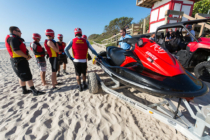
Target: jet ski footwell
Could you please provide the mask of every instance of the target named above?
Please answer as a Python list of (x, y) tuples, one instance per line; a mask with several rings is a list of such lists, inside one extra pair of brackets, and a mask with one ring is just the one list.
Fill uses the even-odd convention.
[[(205, 106), (193, 103), (193, 102), (188, 101), (184, 98), (179, 98), (180, 103), (182, 102), (185, 104), (186, 108), (189, 112), (191, 117), (195, 120), (195, 124), (189, 122), (187, 118), (178, 110), (179, 104), (177, 107), (172, 103), (171, 98), (163, 98), (163, 101), (154, 104), (146, 105), (142, 103), (128, 97), (116, 91), (115, 89), (120, 89), (129, 87), (127, 86), (120, 86), (120, 82), (112, 78), (112, 83), (116, 83), (115, 84), (114, 86), (108, 86), (109, 83), (105, 83), (100, 80), (99, 76), (95, 73), (91, 73), (88, 75), (89, 83), (89, 91), (91, 87), (92, 88), (102, 88), (102, 90), (119, 98), (140, 110), (151, 115), (162, 122), (173, 127), (187, 137), (187, 138), (195, 140), (208, 140), (210, 139), (210, 135), (208, 131), (209, 129), (210, 131), (210, 105)], [(190, 105), (190, 104), (195, 107), (195, 108), (197, 112), (195, 115), (194, 113)], [(163, 106), (167, 104), (168, 109)], [(97, 90), (99, 89), (95, 90), (93, 91), (99, 91)]]

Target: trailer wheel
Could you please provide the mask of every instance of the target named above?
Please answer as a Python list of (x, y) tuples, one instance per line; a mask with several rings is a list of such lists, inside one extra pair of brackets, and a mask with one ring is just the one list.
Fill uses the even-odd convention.
[(194, 69), (195, 76), (200, 79), (204, 81), (210, 82), (210, 62), (206, 61), (202, 62), (196, 65)]
[(89, 92), (94, 94), (98, 93), (99, 89), (99, 82), (97, 76), (97, 74), (92, 72), (93, 73), (89, 73), (88, 76), (88, 82)]

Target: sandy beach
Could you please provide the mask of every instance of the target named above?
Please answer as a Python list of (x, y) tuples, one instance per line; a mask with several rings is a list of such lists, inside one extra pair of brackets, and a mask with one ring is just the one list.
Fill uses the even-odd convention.
[[(47, 59), (47, 67), (46, 79), (49, 84), (45, 87), (41, 86), (41, 81), (38, 68), (33, 54), (30, 50), (30, 54), (34, 57), (29, 62), (35, 86), (38, 90), (46, 91), (48, 93), (41, 96), (35, 97), (31, 94), (27, 95), (22, 95), (22, 90), (19, 85), (17, 77), (13, 71), (10, 63), (9, 56), (6, 50), (0, 52), (0, 140), (29, 140), (33, 139), (38, 140), (64, 140), (62, 139), (71, 140), (170, 140), (183, 140), (188, 139), (178, 131), (171, 127), (155, 119), (151, 116), (140, 111), (127, 104), (114, 96), (105, 93), (93, 94), (95, 95), (90, 94), (88, 90), (81, 92), (77, 91), (77, 86), (74, 68), (71, 61), (68, 59), (67, 69), (68, 75), (63, 75), (62, 77), (58, 77), (58, 82), (64, 83), (58, 87), (62, 88), (58, 91), (53, 93), (49, 90), (52, 88), (51, 81), (51, 71), (49, 62)], [(162, 99), (155, 97), (140, 92), (131, 88), (119, 91), (132, 98), (134, 95), (139, 97), (138, 100), (143, 102), (146, 104), (150, 102), (156, 102)], [(92, 64), (92, 61), (88, 61), (88, 72), (95, 72), (101, 76), (104, 81), (108, 78), (98, 66)], [(205, 97), (200, 97), (195, 100), (199, 102), (208, 104), (210, 100), (209, 92)], [(97, 52), (99, 52), (103, 49), (93, 45)], [(186, 111), (182, 104), (181, 110)]]

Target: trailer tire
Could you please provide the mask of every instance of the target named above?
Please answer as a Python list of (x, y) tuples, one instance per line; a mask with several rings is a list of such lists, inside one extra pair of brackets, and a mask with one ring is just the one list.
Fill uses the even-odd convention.
[(200, 79), (204, 81), (210, 82), (210, 62), (206, 61), (202, 62), (196, 65), (194, 69), (195, 76)]
[(92, 72), (93, 73), (89, 73), (88, 76), (88, 83), (89, 93), (95, 94), (98, 93), (99, 89), (99, 82), (97, 76), (97, 74)]

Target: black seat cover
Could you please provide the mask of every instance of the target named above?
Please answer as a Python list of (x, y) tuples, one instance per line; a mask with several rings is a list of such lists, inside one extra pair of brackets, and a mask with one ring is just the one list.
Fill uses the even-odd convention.
[(111, 46), (112, 47), (108, 47), (107, 50), (107, 54), (111, 59), (116, 66), (120, 66), (125, 60), (125, 55), (123, 54), (127, 51), (120, 48)]

